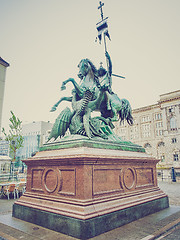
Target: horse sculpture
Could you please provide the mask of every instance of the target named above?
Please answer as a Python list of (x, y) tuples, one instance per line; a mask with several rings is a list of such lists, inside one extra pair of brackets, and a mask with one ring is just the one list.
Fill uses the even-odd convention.
[[(96, 136), (107, 139), (109, 134), (113, 134), (111, 130), (113, 127), (112, 121), (123, 121), (126, 119), (131, 126), (133, 124), (133, 120), (131, 112), (131, 107), (129, 103), (125, 98), (120, 100), (118, 96), (112, 92), (111, 95), (101, 83), (98, 76), (98, 72), (96, 68), (92, 62), (88, 59), (82, 59), (78, 65), (79, 71), (78, 76), (80, 79), (79, 85), (72, 77), (62, 82), (61, 90), (66, 90), (66, 85), (69, 81), (73, 84), (74, 88), (72, 92), (72, 96), (68, 97), (62, 97), (57, 103), (53, 105), (51, 111), (55, 111), (60, 103), (63, 101), (68, 101), (72, 103), (72, 107), (73, 111), (68, 108), (62, 111), (56, 120), (49, 137), (49, 139), (64, 136), (68, 128), (69, 128), (71, 134), (77, 134), (85, 136), (91, 138)], [(101, 112), (101, 117), (97, 117), (91, 118), (91, 114), (93, 111), (97, 111)]]

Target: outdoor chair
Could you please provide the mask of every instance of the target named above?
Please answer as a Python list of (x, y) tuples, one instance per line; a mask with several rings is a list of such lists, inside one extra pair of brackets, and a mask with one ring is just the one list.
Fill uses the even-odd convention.
[(16, 189), (17, 197), (18, 199), (21, 193), (22, 196), (26, 190), (26, 185), (24, 183), (20, 183)]
[(16, 196), (16, 188), (15, 184), (11, 184), (4, 189), (4, 194), (7, 195), (9, 201), (9, 195), (12, 194), (14, 195), (14, 200)]
[(25, 178), (21, 178), (20, 181), (21, 182), (26, 182), (26, 179)]

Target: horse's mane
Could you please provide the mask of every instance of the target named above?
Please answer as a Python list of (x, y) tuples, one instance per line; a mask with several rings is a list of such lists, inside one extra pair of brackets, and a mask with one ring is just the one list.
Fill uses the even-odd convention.
[(97, 74), (97, 69), (93, 63), (92, 62), (92, 61), (87, 58), (85, 60), (89, 63), (91, 67), (94, 74)]
[(89, 63), (94, 74), (94, 79), (96, 83), (98, 88), (100, 88), (100, 84), (98, 76), (98, 71), (94, 64), (93, 65), (92, 61), (87, 58), (85, 60)]

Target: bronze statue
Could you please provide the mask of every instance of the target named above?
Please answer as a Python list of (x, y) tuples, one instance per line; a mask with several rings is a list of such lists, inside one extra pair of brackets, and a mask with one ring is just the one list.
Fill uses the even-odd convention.
[[(65, 135), (68, 128), (71, 134), (76, 134), (86, 136), (89, 138), (98, 137), (108, 139), (109, 134), (113, 135), (112, 128), (114, 127), (112, 123), (114, 121), (124, 121), (125, 118), (129, 124), (133, 124), (133, 120), (131, 112), (131, 107), (129, 103), (126, 99), (121, 99), (113, 92), (111, 88), (112, 82), (111, 77), (112, 69), (112, 65), (110, 57), (106, 51), (106, 56), (109, 62), (109, 67), (108, 71), (101, 67), (97, 70), (93, 63), (88, 59), (82, 59), (78, 65), (79, 71), (78, 76), (80, 79), (79, 85), (72, 77), (62, 83), (61, 90), (66, 90), (66, 85), (69, 81), (75, 86), (72, 92), (72, 96), (68, 97), (63, 97), (52, 107), (51, 111), (55, 111), (59, 104), (63, 101), (70, 101), (72, 104), (72, 113), (69, 107), (61, 112), (56, 121), (50, 134), (49, 139), (54, 138), (61, 137)], [(94, 111), (98, 111), (101, 113), (101, 117), (96, 117), (92, 118), (90, 114)]]
[[(114, 141), (122, 141), (120, 137), (116, 136), (113, 131), (114, 126), (112, 122), (120, 120), (120, 122), (127, 120), (128, 124), (133, 125), (133, 119), (130, 103), (125, 99), (120, 99), (112, 90), (112, 76), (123, 78), (123, 77), (112, 73), (112, 62), (106, 46), (106, 37), (110, 38), (107, 21), (108, 17), (104, 19), (102, 8), (103, 5), (100, 1), (100, 6), (97, 8), (101, 10), (101, 21), (97, 25), (98, 37), (100, 41), (104, 35), (104, 39), (105, 53), (107, 65), (107, 70), (101, 66), (98, 70), (89, 59), (82, 59), (78, 65), (79, 71), (78, 76), (80, 79), (79, 85), (72, 77), (62, 82), (61, 90), (65, 90), (67, 82), (71, 82), (74, 86), (71, 97), (63, 97), (52, 107), (51, 111), (55, 111), (60, 103), (63, 101), (69, 101), (72, 105), (72, 112), (70, 108), (64, 109), (57, 118), (53, 127), (48, 140), (64, 136), (68, 128), (72, 135), (79, 135), (86, 136), (89, 138), (98, 137)], [(91, 117), (92, 111), (97, 111), (101, 113), (101, 117)]]

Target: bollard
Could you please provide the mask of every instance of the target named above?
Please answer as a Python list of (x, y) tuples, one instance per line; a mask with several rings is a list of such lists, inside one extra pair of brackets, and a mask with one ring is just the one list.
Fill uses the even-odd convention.
[(176, 182), (176, 174), (173, 166), (171, 169), (172, 173), (171, 174), (172, 180), (172, 182)]

